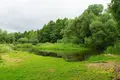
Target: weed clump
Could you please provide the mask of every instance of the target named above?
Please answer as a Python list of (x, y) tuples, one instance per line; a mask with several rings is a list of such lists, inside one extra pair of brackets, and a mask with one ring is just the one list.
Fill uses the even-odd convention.
[(2, 62), (2, 58), (0, 54), (0, 65)]
[(13, 50), (9, 45), (5, 44), (0, 44), (0, 53), (4, 53), (13, 51)]

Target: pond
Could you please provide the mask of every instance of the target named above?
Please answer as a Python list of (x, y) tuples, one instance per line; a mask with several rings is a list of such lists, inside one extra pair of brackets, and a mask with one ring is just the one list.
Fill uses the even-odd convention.
[(81, 61), (85, 60), (91, 56), (94, 55), (98, 54), (97, 53), (90, 51), (85, 51), (81, 52), (77, 51), (53, 51), (55, 52), (51, 51), (41, 51), (43, 50), (40, 51), (36, 53), (37, 55), (46, 56), (50, 56), (55, 57), (62, 58), (67, 61)]

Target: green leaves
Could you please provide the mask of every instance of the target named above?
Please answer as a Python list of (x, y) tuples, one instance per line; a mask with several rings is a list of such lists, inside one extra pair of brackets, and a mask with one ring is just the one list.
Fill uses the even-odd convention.
[(66, 24), (67, 18), (63, 18), (65, 19), (60, 19), (56, 20), (56, 22), (51, 21), (46, 25), (44, 25), (43, 29), (39, 30), (38, 32), (38, 36), (39, 42), (52, 42), (53, 43), (58, 42), (56, 41), (63, 38), (63, 32), (61, 35), (62, 30), (65, 28)]
[(103, 9), (103, 5), (101, 4), (95, 4), (88, 6), (87, 12), (88, 11), (90, 13), (94, 13), (96, 15), (100, 15), (98, 14), (102, 13)]
[(92, 35), (87, 38), (85, 38), (85, 41), (86, 45), (87, 45), (95, 49), (100, 49), (100, 50), (104, 49), (108, 46), (115, 44), (114, 43), (118, 38), (118, 33), (116, 23), (112, 18), (110, 14), (106, 15), (108, 13), (103, 13), (105, 14), (101, 14), (101, 16), (97, 16), (99, 17), (95, 19), (97, 20), (93, 20), (92, 23), (91, 22), (89, 29), (90, 27), (90, 31)]
[(111, 2), (109, 8), (112, 14), (120, 26), (120, 0), (111, 0)]
[[(92, 22), (98, 17), (96, 16), (100, 16), (100, 14), (101, 14), (103, 10), (103, 6), (99, 4), (93, 4), (95, 5), (91, 5), (87, 8), (89, 9), (86, 9), (83, 13), (83, 14), (78, 17), (77, 17), (74, 19), (70, 19), (69, 18), (68, 23), (64, 31), (63, 39), (65, 39), (62, 41), (69, 41), (67, 42), (78, 43), (76, 44), (81, 43), (85, 43), (84, 38), (89, 37), (92, 35), (90, 31), (90, 27), (91, 22)], [(92, 32), (93, 30), (94, 29), (91, 30)], [(94, 23), (93, 26), (94, 28)], [(96, 26), (96, 23), (95, 24)]]

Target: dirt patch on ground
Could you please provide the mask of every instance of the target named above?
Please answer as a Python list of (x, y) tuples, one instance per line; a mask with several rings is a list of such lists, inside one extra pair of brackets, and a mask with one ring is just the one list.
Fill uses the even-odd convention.
[(55, 71), (55, 69), (51, 68), (49, 71), (52, 73), (56, 72)]
[(103, 70), (113, 73), (113, 76), (111, 76), (112, 80), (120, 80), (120, 62), (105, 62), (103, 63), (91, 63), (87, 65), (87, 67), (92, 69), (92, 70), (96, 69), (99, 70)]
[(120, 62), (105, 62), (103, 63), (91, 63), (86, 66), (89, 68), (93, 68), (96, 69), (94, 68), (99, 69), (109, 70), (113, 68), (115, 71), (119, 71), (120, 67)]
[(23, 60), (24, 59), (14, 58), (9, 57), (9, 55), (3, 55), (1, 56), (3, 60), (10, 62), (22, 62)]

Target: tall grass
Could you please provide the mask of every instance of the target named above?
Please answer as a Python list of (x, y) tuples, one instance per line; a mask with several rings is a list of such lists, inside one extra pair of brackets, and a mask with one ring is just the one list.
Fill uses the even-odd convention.
[(55, 52), (58, 51), (56, 52), (61, 51), (72, 52), (76, 51), (75, 52), (88, 50), (89, 49), (84, 47), (86, 46), (82, 45), (78, 45), (69, 43), (68, 44), (60, 43), (40, 43), (42, 44), (38, 44), (37, 47), (38, 48), (41, 50), (46, 51), (51, 51)]
[(116, 61), (120, 61), (120, 56), (118, 55), (105, 54), (100, 54), (102, 55), (92, 56), (86, 61), (93, 62), (103, 62), (111, 60)]
[(0, 44), (0, 53), (12, 52), (13, 50), (11, 46), (13, 45), (4, 44)]
[(109, 46), (105, 51), (105, 53), (112, 54), (120, 54), (120, 43), (118, 43), (113, 46)]
[(25, 51), (32, 52), (34, 45), (26, 43), (27, 44), (16, 44), (14, 48), (16, 50), (21, 51)]
[(55, 52), (69, 52), (67, 53), (72, 52), (78, 52), (82, 51), (81, 52), (89, 49), (87, 48), (85, 48), (84, 45), (79, 45), (71, 44), (57, 43), (43, 43), (35, 45), (29, 44), (19, 44), (15, 45), (15, 49), (18, 50), (29, 51), (36, 50), (34, 49), (41, 51)]
[(0, 44), (0, 63), (4, 62), (3, 61), (1, 55), (4, 53), (8, 53), (13, 51), (13, 45), (11, 44)]
[(2, 63), (2, 58), (0, 54), (0, 63)]

